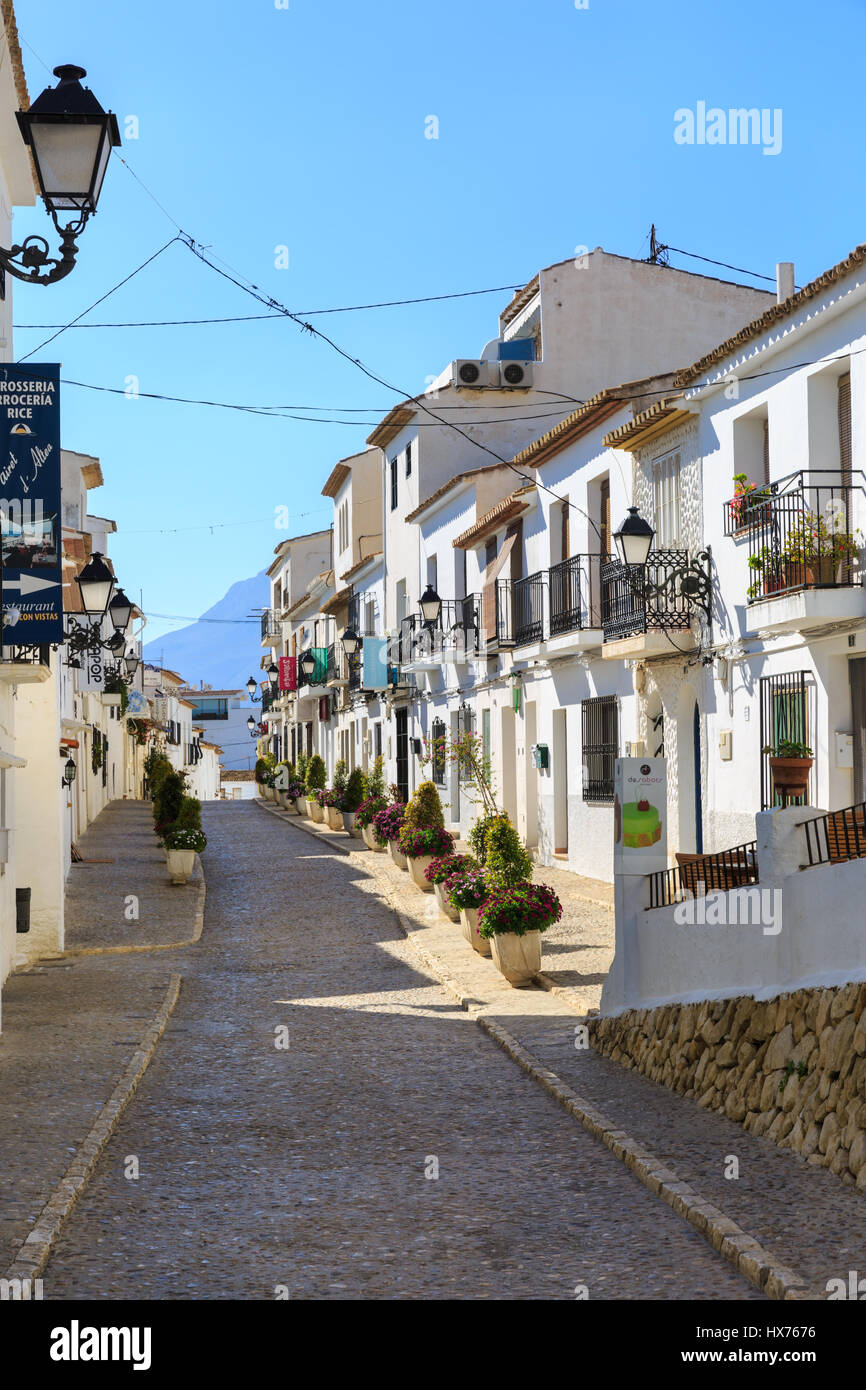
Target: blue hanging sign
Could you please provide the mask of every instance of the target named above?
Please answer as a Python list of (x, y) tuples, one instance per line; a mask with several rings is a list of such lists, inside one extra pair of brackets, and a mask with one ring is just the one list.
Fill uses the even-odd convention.
[(7, 645), (40, 645), (63, 641), (61, 476), (59, 364), (48, 365), (0, 363), (0, 539), (2, 543), (2, 644)]

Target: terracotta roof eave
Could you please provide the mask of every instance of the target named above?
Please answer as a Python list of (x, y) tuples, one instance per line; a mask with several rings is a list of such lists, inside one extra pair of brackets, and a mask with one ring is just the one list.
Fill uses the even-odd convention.
[(742, 346), (760, 336), (768, 329), (786, 318), (853, 270), (866, 263), (866, 243), (861, 243), (851, 251), (847, 257), (826, 271), (780, 304), (772, 305), (759, 316), (696, 362), (675, 375), (674, 386), (684, 387), (691, 384), (711, 367), (731, 356)]
[(697, 418), (697, 411), (683, 407), (680, 394), (655, 403), (626, 423), (605, 435), (602, 441), (606, 447), (620, 448), (625, 447), (632, 452), (658, 434), (665, 433), (688, 420)]
[(343, 572), (340, 578), (344, 580), (352, 578), (361, 571), (363, 567), (377, 560), (382, 558), (383, 552), (379, 551), (363, 558), (349, 569)]
[(332, 615), (342, 606), (348, 604), (351, 594), (351, 586), (346, 586), (339, 590), (322, 604), (320, 611), (324, 614)]
[(508, 468), (510, 464), (497, 462), (489, 465), (483, 465), (476, 469), (463, 472), (448, 480), (422, 502), (411, 512), (406, 515), (405, 522), (412, 522), (425, 512), (431, 505), (446, 496), (448, 492), (480, 475), (502, 468)]
[(342, 462), (338, 462), (333, 469), (321, 491), (321, 495), (333, 499), (351, 474), (351, 467)]
[(534, 482), (531, 487), (522, 489), (506, 498), (489, 511), (472, 526), (455, 538), (452, 543), (453, 547), (463, 549), (471, 547), (492, 530), (496, 530), (516, 517), (526, 512), (530, 506), (530, 501), (524, 497), (527, 492), (536, 492)]

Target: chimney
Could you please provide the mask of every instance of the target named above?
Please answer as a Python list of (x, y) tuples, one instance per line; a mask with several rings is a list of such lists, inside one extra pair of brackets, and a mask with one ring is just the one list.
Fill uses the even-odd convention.
[(794, 263), (788, 262), (779, 262), (776, 267), (777, 291), (777, 303), (781, 304), (793, 295), (795, 291)]

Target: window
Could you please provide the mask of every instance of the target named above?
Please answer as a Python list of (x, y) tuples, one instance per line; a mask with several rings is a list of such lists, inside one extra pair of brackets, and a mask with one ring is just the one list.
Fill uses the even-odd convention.
[(837, 406), (840, 453), (840, 463), (844, 484), (850, 485), (851, 481), (852, 454), (851, 445), (851, 404), (850, 373), (846, 373), (838, 378), (837, 393)]
[(438, 591), (438, 563), (437, 556), (434, 555), (427, 558), (426, 571), (426, 576), (427, 584), (432, 587), (434, 591)]
[(431, 761), (432, 781), (438, 786), (444, 786), (445, 782), (446, 761), (444, 741), (446, 737), (446, 727), (443, 720), (436, 718), (432, 724), (432, 756)]
[(589, 802), (614, 802), (614, 767), (619, 745), (617, 700), (615, 696), (604, 696), (584, 700), (581, 705), (583, 772), (583, 800)]
[[(807, 683), (810, 677), (810, 672), (801, 671), (760, 678), (760, 748), (773, 747), (782, 739), (811, 745), (813, 741), (810, 735), (810, 714)], [(761, 804), (763, 811), (784, 803), (780, 794), (774, 792), (769, 759), (772, 754), (761, 752)], [(794, 805), (815, 804), (806, 798), (799, 798), (789, 803)]]
[(570, 544), (570, 505), (567, 497), (560, 506), (560, 560), (564, 561), (570, 558), (571, 553)]
[(202, 697), (197, 700), (195, 708), (192, 712), (192, 720), (196, 722), (208, 720), (228, 720), (228, 702), (226, 698), (212, 697)]
[(405, 475), (407, 478), (411, 475), (412, 469), (412, 441), (408, 441), (405, 452)]
[(489, 773), (491, 765), (491, 712), (489, 708), (482, 710), (482, 749), (483, 763), (485, 770)]
[(497, 556), (497, 540), (495, 536), (486, 541), (485, 552), (485, 568), (489, 568), (495, 561)]
[(390, 506), (391, 510), (396, 510), (398, 502), (398, 473), (397, 471), (398, 461), (396, 457), (390, 461)]
[(382, 754), (382, 725), (380, 720), (374, 724), (374, 757), (379, 758)]
[(652, 466), (654, 511), (656, 533), (655, 544), (658, 549), (678, 548), (680, 540), (680, 513), (679, 490), (680, 452), (672, 452), (655, 459)]

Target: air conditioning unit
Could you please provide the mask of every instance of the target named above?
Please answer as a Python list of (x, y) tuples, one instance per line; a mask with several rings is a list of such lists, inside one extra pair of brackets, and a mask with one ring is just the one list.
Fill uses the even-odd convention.
[(463, 359), (455, 361), (452, 365), (452, 384), (456, 387), (461, 388), (481, 389), (499, 386), (499, 362), (482, 359)]
[(527, 389), (533, 385), (533, 363), (529, 361), (515, 361), (502, 361), (494, 365), (498, 366), (501, 387), (508, 389)]

